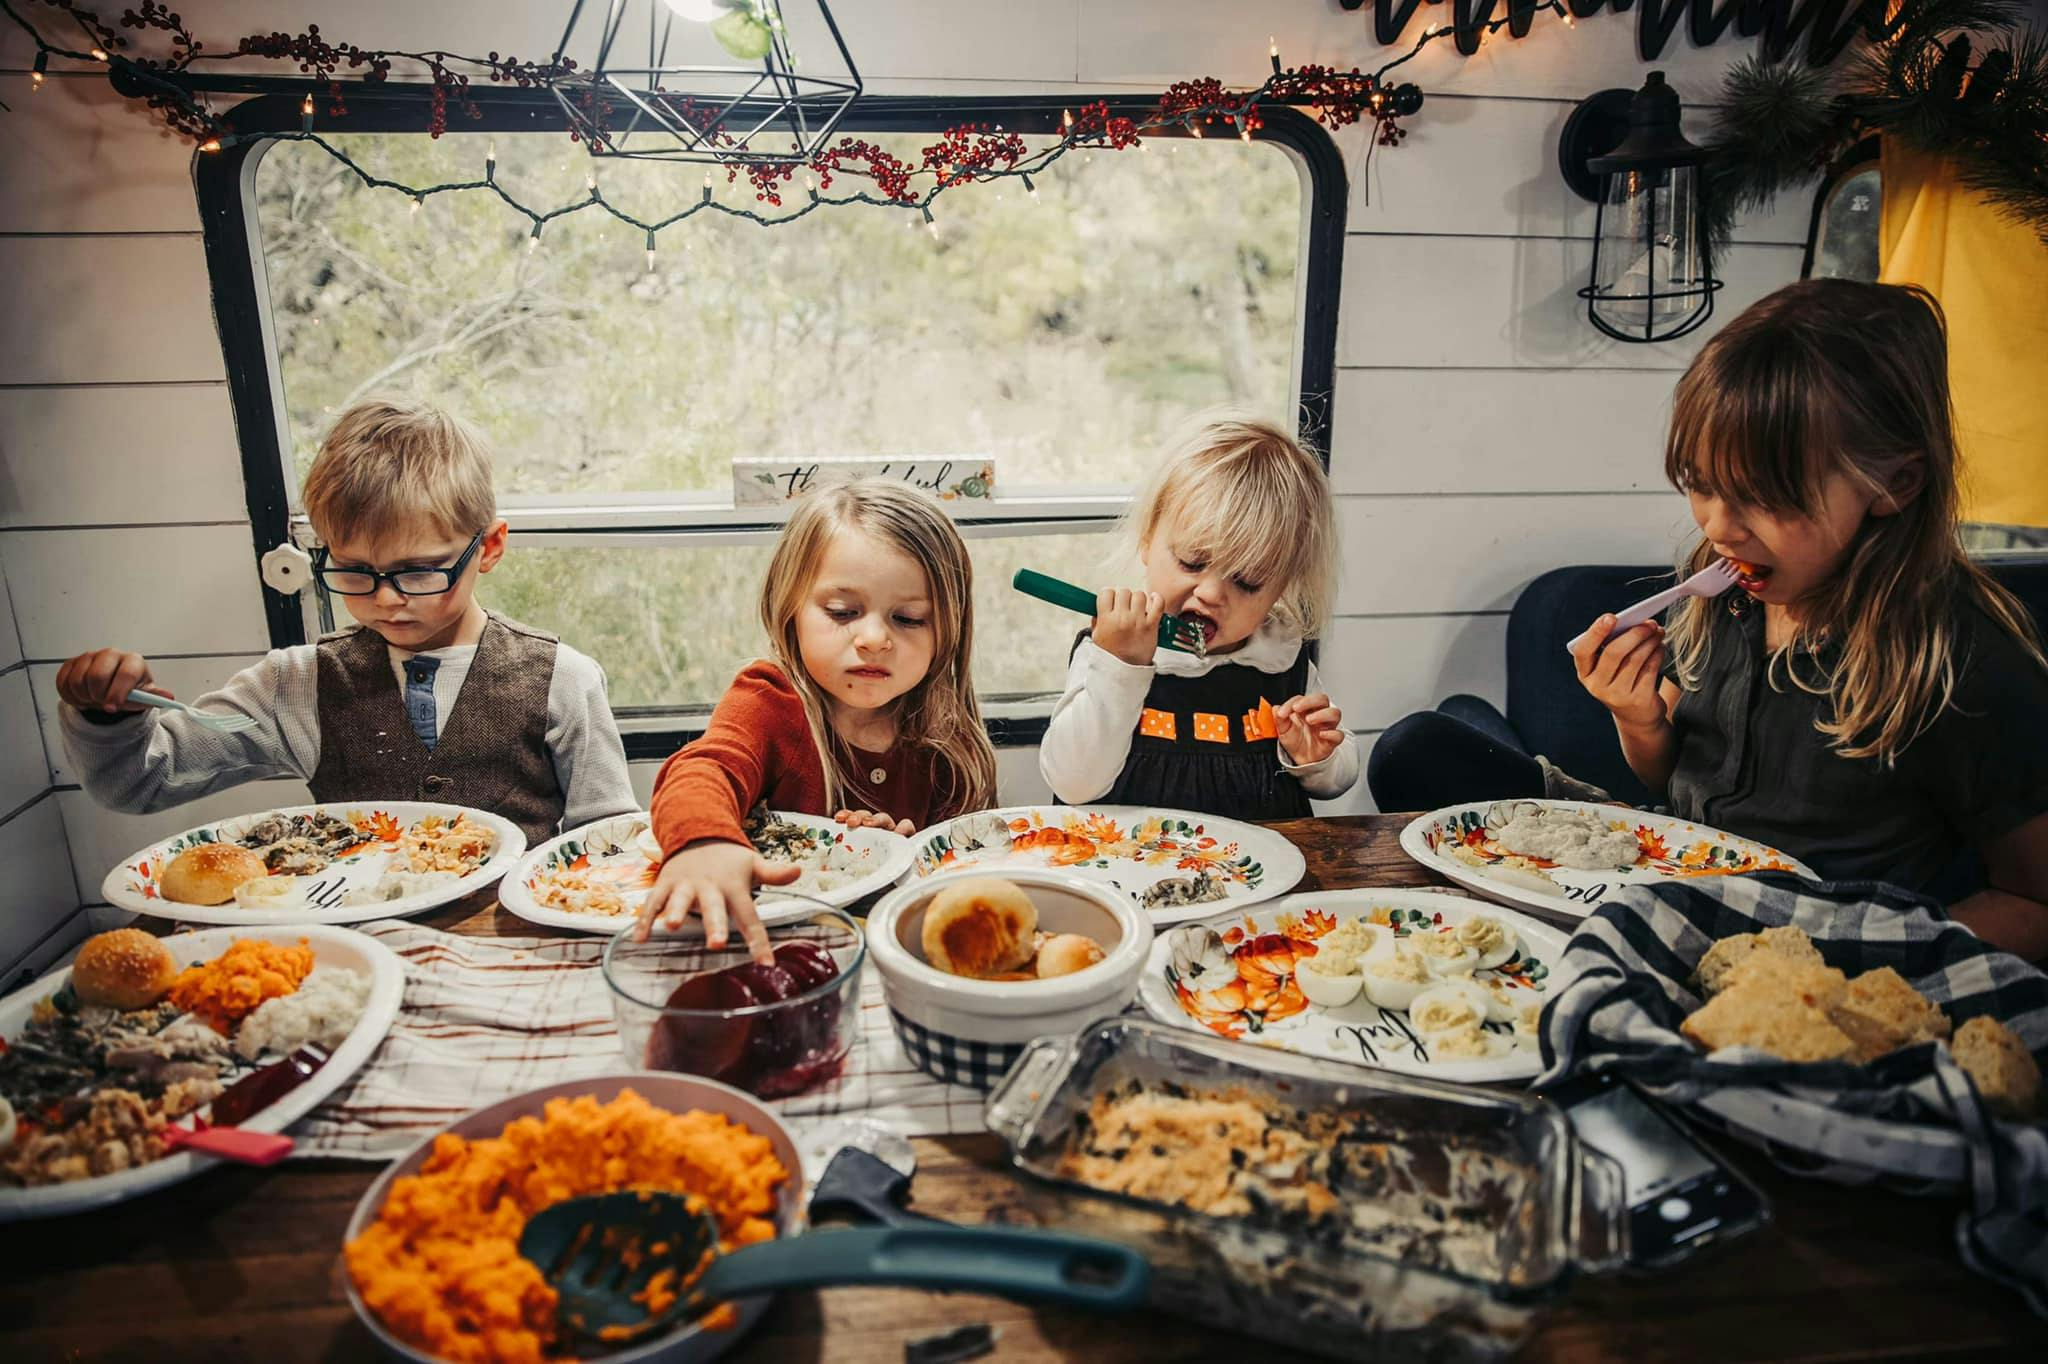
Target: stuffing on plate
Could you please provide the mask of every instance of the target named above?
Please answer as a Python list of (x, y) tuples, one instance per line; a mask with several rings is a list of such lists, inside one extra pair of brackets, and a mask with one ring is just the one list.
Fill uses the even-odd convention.
[(462, 875), (474, 870), (489, 858), (497, 843), (494, 832), (461, 816), (449, 821), (437, 816), (427, 816), (402, 835), (401, 844), (410, 871), (417, 873), (448, 872)]

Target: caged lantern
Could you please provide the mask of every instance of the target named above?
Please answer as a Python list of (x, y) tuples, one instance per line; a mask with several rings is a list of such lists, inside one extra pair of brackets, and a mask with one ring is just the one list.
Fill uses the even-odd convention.
[(1711, 317), (1715, 292), (1719, 289), (1702, 219), (1700, 169), (1708, 153), (1685, 137), (1680, 127), (1680, 99), (1661, 71), (1652, 71), (1638, 91), (1606, 90), (1581, 102), (1567, 121), (1559, 146), (1560, 169), (1573, 190), (1597, 204), (1594, 253), (1588, 285), (1578, 291), (1593, 327), (1618, 340), (1637, 343), (1665, 342), (1691, 332)]
[(863, 88), (858, 72), (825, 0), (805, 0), (817, 20), (815, 37), (828, 38), (836, 54), (823, 71), (801, 70), (790, 40), (781, 0), (575, 0), (556, 56), (573, 55), (595, 42), (595, 61), (553, 81), (553, 91), (574, 131), (593, 156), (717, 164), (802, 165), (813, 161)]

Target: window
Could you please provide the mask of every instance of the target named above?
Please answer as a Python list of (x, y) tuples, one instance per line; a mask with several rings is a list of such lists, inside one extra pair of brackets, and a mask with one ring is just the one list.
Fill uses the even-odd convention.
[(1843, 278), (1871, 282), (1878, 281), (1880, 265), (1881, 177), (1874, 138), (1853, 148), (1827, 175), (1816, 195), (1803, 278)]
[[(479, 193), (439, 195), (416, 212), (408, 195), (371, 189), (319, 149), (290, 141), (262, 147), (242, 203), (260, 262), (249, 301), (264, 322), (260, 367), (277, 434), (245, 450), (253, 484), (266, 476), (302, 540), (297, 488), (333, 413), (371, 393), (428, 398), (475, 422), (494, 444), (500, 504), (515, 528), (514, 549), (480, 592), (487, 605), (558, 634), (605, 664), (618, 710), (684, 714), (712, 703), (735, 671), (764, 648), (754, 606), (778, 517), (731, 504), (732, 457), (957, 457), (996, 464), (998, 499), (957, 516), (976, 560), (978, 685), (991, 698), (1037, 697), (1061, 688), (1070, 637), (1080, 623), (1008, 589), (1013, 570), (1027, 565), (1092, 582), (1106, 569), (1110, 528), (1139, 472), (1174, 426), (1204, 408), (1229, 403), (1320, 435), (1334, 343), (1334, 299), (1312, 296), (1309, 276), (1333, 270), (1343, 197), (1328, 139), (1304, 118), (1270, 120), (1293, 138), (1155, 140), (1147, 152), (1070, 154), (1025, 191), (1015, 181), (964, 188), (936, 201), (936, 239), (915, 210), (829, 209), (773, 230), (722, 215), (700, 215), (661, 234), (651, 269), (644, 234), (594, 211), (552, 221), (532, 251), (525, 219)], [(494, 140), (497, 179), (531, 205), (574, 202), (594, 169), (606, 200), (653, 219), (701, 198), (703, 167), (589, 159), (531, 104), (514, 127), (429, 138), (382, 106), (354, 122), (387, 126), (333, 136), (366, 170), (410, 185), (474, 178)], [(910, 161), (938, 128), (973, 120), (1041, 132), (1057, 125), (1059, 107), (877, 102), (864, 135)], [(334, 607), (314, 600), (272, 609), (274, 633), (290, 634), (294, 609), (319, 622)], [(719, 172), (715, 192), (727, 202), (774, 211)]]

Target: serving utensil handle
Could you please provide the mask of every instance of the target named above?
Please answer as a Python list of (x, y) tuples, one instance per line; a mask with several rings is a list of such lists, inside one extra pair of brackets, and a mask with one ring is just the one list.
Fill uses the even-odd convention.
[(1127, 1311), (1143, 1304), (1150, 1280), (1150, 1263), (1131, 1249), (1114, 1243), (1047, 1231), (986, 1227), (884, 1227), (823, 1231), (750, 1246), (719, 1257), (693, 1288), (702, 1299), (723, 1300), (792, 1287), (861, 1284), (912, 1286), (951, 1291), (973, 1291), (1103, 1311)]
[(288, 1156), (294, 1147), (294, 1139), (282, 1133), (260, 1133), (232, 1127), (208, 1127), (195, 1130), (169, 1126), (164, 1131), (165, 1144), (172, 1149), (190, 1150), (241, 1164), (260, 1166), (273, 1165)]

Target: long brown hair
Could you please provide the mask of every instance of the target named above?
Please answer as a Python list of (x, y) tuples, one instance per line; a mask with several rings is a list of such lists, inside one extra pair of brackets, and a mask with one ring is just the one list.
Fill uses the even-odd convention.
[[(1948, 384), (1944, 321), (1936, 299), (1919, 288), (1822, 278), (1788, 285), (1754, 304), (1708, 342), (1678, 383), (1664, 465), (1674, 486), (1784, 514), (1816, 517), (1828, 477), (1841, 471), (1883, 496), (1916, 459), (1922, 467), (1921, 487), (1895, 514), (1865, 517), (1836, 573), (1804, 602), (1793, 636), (1771, 659), (1772, 674), (1834, 703), (1816, 726), (1841, 756), (1893, 762), (1949, 705), (1964, 659), (1957, 658), (1963, 611), (1973, 604), (2024, 643), (2037, 663), (2048, 669), (2028, 611), (1966, 556), (1958, 534), (1958, 458)], [(1695, 686), (1707, 657), (1714, 601), (1687, 599), (1674, 618), (1669, 640), (1683, 686)], [(1700, 570), (1717, 557), (1703, 537), (1679, 565), (1682, 576)]]
[(960, 535), (932, 499), (889, 481), (865, 480), (809, 495), (790, 516), (774, 551), (760, 599), (760, 613), (775, 659), (801, 698), (825, 777), (827, 815), (840, 809), (854, 783), (849, 747), (831, 726), (824, 693), (801, 664), (795, 618), (814, 584), (827, 542), (835, 535), (856, 530), (908, 555), (923, 569), (931, 596), (932, 662), (924, 678), (894, 703), (899, 742), (929, 748), (935, 755), (934, 790), (957, 813), (979, 810), (994, 804), (996, 757), (984, 727), (971, 677), (973, 626), (972, 564)]

